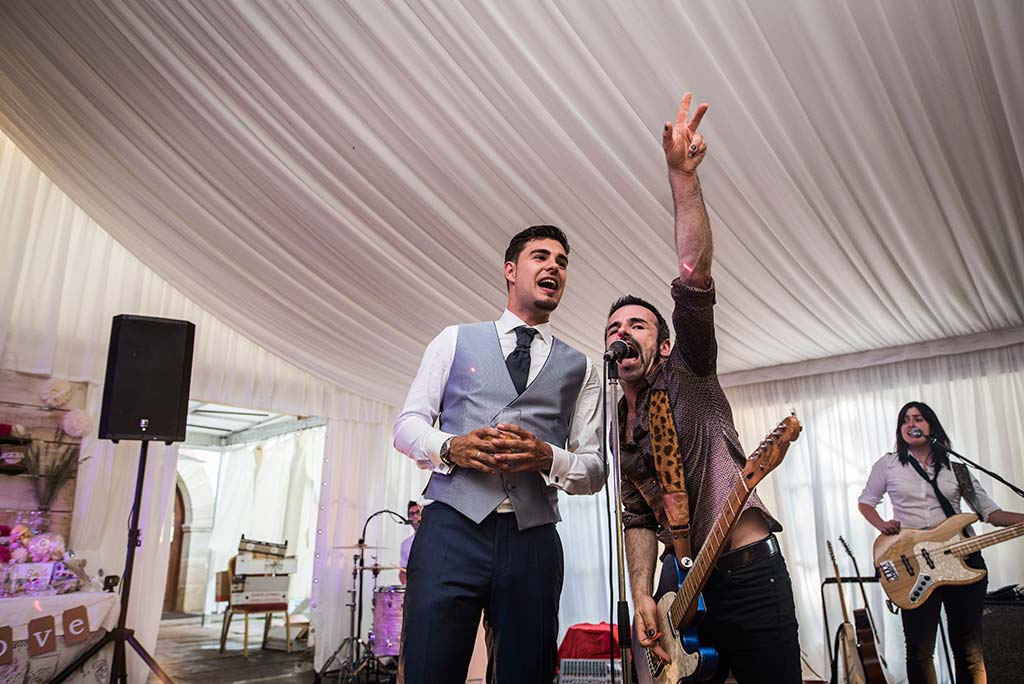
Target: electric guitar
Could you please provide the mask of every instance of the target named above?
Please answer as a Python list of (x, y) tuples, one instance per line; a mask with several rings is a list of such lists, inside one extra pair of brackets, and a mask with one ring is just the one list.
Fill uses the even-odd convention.
[(717, 652), (712, 648), (700, 645), (696, 628), (706, 609), (700, 595), (742, 509), (756, 485), (782, 462), (790, 443), (797, 439), (802, 428), (796, 416), (788, 416), (770, 433), (747, 460), (743, 469), (711, 531), (685, 576), (678, 592), (669, 592), (657, 603), (657, 629), (662, 635), (657, 643), (670, 655), (671, 662), (662, 661), (650, 650), (639, 645), (639, 636), (634, 631), (632, 648), (639, 684), (675, 684), (682, 682), (707, 680), (715, 674), (718, 659)]
[(864, 606), (853, 610), (854, 622), (856, 633), (857, 652), (868, 684), (887, 684), (888, 680), (885, 673), (885, 661), (877, 649), (876, 644), (879, 640), (868, 608), (868, 600), (856, 559), (845, 539), (840, 534), (839, 541), (850, 558), (853, 564)]
[[(836, 635), (836, 645), (838, 656), (835, 661), (842, 661), (843, 675), (842, 681), (846, 684), (866, 684), (867, 680), (863, 666), (858, 653), (857, 640), (854, 626), (849, 621), (841, 577), (831, 543), (826, 541), (828, 553), (832, 563), (837, 582), (837, 591), (840, 603), (843, 621)], [(833, 661), (833, 671), (838, 667), (838, 662)], [(838, 682), (838, 677), (832, 680)]]
[(971, 568), (962, 561), (964, 557), (983, 548), (1024, 535), (1024, 523), (1020, 523), (977, 536), (968, 537), (963, 534), (963, 529), (979, 519), (969, 512), (952, 516), (931, 530), (904, 530), (896, 535), (881, 535), (875, 540), (873, 549), (874, 561), (880, 572), (881, 585), (891, 601), (904, 610), (912, 610), (922, 605), (936, 588), (946, 585), (965, 585), (980, 581), (986, 574), (984, 570)]

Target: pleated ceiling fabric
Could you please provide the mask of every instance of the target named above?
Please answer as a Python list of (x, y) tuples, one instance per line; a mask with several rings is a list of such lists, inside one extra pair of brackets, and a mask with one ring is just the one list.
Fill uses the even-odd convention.
[(533, 222), (565, 226), (572, 241), (568, 291), (554, 320), (558, 335), (596, 355), (607, 305), (626, 290), (669, 306), (668, 285), (674, 269), (671, 206), (659, 145), (660, 130), (686, 88), (712, 105), (703, 125), (711, 151), (701, 171), (715, 235), (721, 372), (736, 372), (1024, 326), (1024, 177), (1021, 164), (1024, 135), (1024, 6), (1018, 0), (791, 3), (739, 2), (207, 2), (60, 2), (51, 0), (0, 4), (0, 126), (41, 169), (131, 253), (198, 305), (271, 353), (333, 384), (392, 405), (400, 403), (426, 342), (447, 323), (495, 317), (506, 299), (500, 257), (510, 235)]

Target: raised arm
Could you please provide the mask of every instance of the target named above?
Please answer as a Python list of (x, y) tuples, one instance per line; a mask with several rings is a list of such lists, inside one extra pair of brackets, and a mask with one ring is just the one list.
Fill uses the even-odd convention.
[(709, 286), (711, 277), (712, 241), (709, 221), (696, 170), (706, 155), (707, 146), (697, 129), (708, 108), (707, 103), (701, 103), (694, 113), (692, 119), (688, 119), (692, 96), (688, 91), (682, 98), (675, 123), (666, 122), (663, 134), (663, 146), (674, 203), (675, 217), (675, 235), (681, 282), (702, 289)]

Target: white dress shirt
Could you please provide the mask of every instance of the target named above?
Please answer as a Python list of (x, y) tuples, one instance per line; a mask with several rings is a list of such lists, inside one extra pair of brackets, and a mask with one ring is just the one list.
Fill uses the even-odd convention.
[[(858, 501), (873, 507), (880, 503), (884, 494), (888, 493), (893, 507), (894, 517), (904, 528), (917, 529), (930, 529), (942, 523), (947, 518), (930, 483), (925, 481), (911, 464), (901, 464), (897, 453), (893, 452), (885, 455), (874, 464), (864, 489)], [(940, 490), (950, 503), (957, 514), (963, 511), (960, 506), (961, 494), (957, 479), (951, 468), (945, 467), (940, 471), (936, 482)], [(970, 474), (983, 520), (987, 521), (989, 515), (1000, 508), (986, 493), (974, 475)], [(930, 466), (926, 471), (931, 477), (932, 471)]]
[[(457, 343), (458, 326), (448, 326), (426, 348), (417, 374), (409, 390), (404, 407), (393, 428), (394, 447), (411, 458), (421, 467), (446, 474), (451, 470), (440, 461), (439, 452), (445, 441), (454, 435), (435, 428)], [(573, 494), (589, 494), (600, 490), (604, 483), (604, 463), (601, 450), (600, 382), (594, 366), (588, 357), (586, 372), (574, 408), (570, 424), (567, 444), (552, 444), (553, 462), (549, 473), (541, 473), (546, 484)], [(550, 323), (530, 326), (537, 330), (530, 347), (531, 358), (528, 385), (533, 382), (547, 360), (553, 342)], [(506, 309), (495, 324), (503, 357), (507, 357), (516, 346), (515, 328), (527, 324)], [(511, 510), (507, 500), (498, 510)]]

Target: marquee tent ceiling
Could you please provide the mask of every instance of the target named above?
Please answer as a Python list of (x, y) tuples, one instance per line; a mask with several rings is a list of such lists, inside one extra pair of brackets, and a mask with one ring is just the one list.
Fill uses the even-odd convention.
[(505, 299), (500, 257), (509, 235), (534, 222), (565, 226), (572, 241), (569, 288), (554, 321), (562, 337), (596, 355), (607, 303), (627, 290), (666, 306), (673, 269), (671, 207), (659, 146), (660, 130), (686, 88), (712, 106), (702, 126), (711, 150), (701, 173), (715, 233), (721, 371), (737, 371), (1024, 326), (1024, 48), (1024, 5), (1017, 0), (777, 2), (189, 2), (11, 1), (0, 3), (0, 126), (54, 181), (143, 262), (219, 318), (288, 361), (372, 398), (399, 403), (426, 343), (444, 324), (495, 316)]

